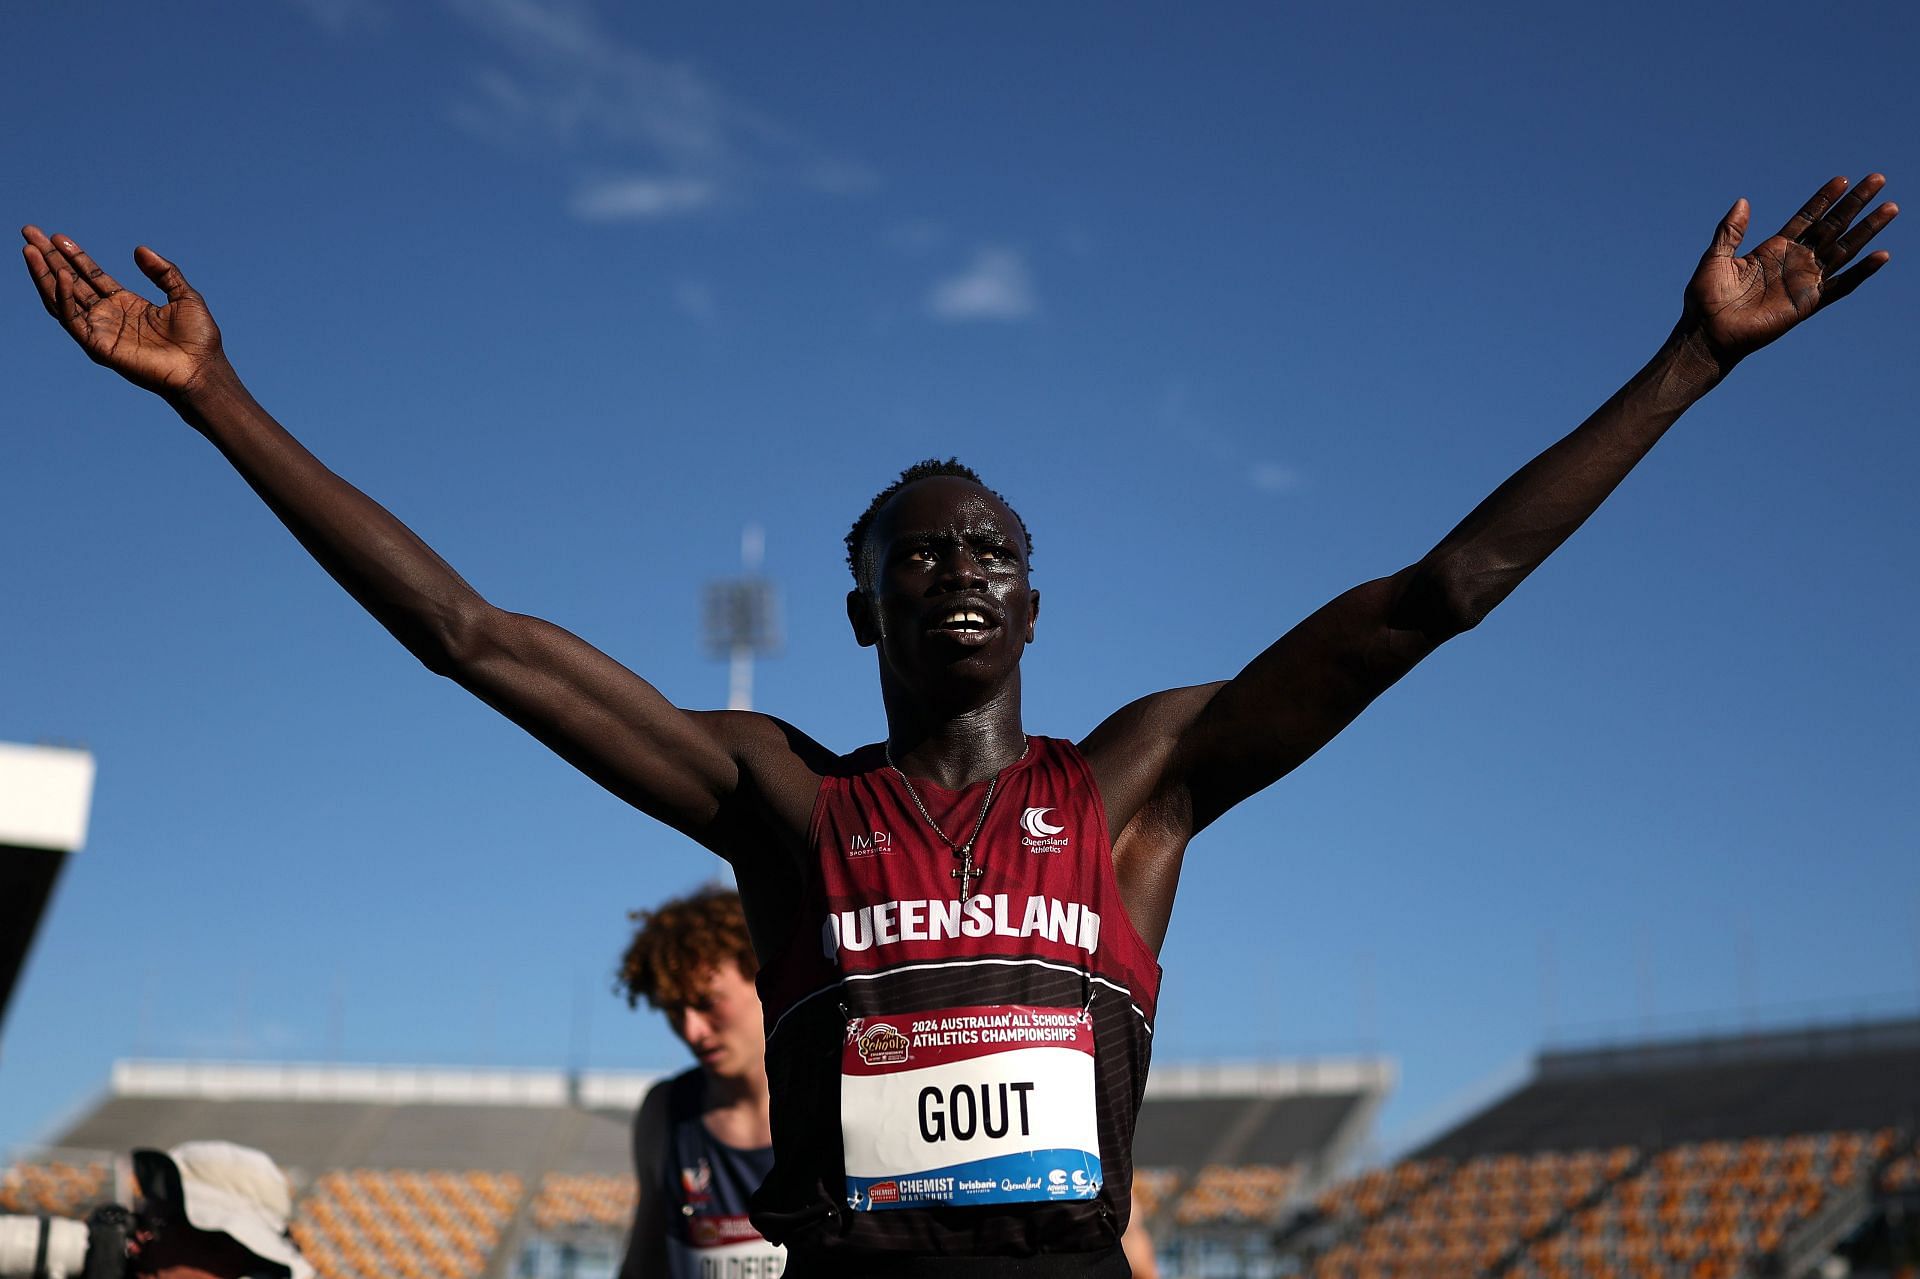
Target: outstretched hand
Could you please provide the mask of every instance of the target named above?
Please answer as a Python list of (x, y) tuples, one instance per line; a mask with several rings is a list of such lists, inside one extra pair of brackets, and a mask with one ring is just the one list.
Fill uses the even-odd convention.
[(1751, 217), (1747, 200), (1739, 199), (1723, 218), (1686, 289), (1682, 325), (1696, 330), (1724, 371), (1823, 308), (1847, 296), (1889, 260), (1887, 251), (1874, 252), (1842, 272), (1862, 248), (1899, 213), (1897, 204), (1883, 203), (1849, 229), (1849, 225), (1885, 183), (1884, 176), (1871, 173), (1848, 195), (1846, 177), (1832, 178), (1775, 234), (1743, 256), (1735, 256)]
[(222, 357), (220, 332), (203, 300), (174, 265), (144, 245), (135, 250), (134, 261), (143, 274), (166, 293), (167, 302), (157, 307), (135, 292), (124, 289), (68, 236), (47, 237), (37, 226), (23, 227), (25, 261), (45, 308), (92, 360), (117, 372), (138, 386), (167, 396), (189, 391)]

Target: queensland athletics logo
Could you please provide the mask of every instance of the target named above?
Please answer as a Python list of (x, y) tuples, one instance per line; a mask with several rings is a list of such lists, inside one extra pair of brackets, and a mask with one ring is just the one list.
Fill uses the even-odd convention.
[(1053, 852), (1066, 848), (1070, 843), (1070, 837), (1065, 835), (1066, 827), (1048, 819), (1054, 811), (1052, 807), (1025, 808), (1020, 824), (1023, 830), (1022, 845), (1032, 852)]
[[(902, 1064), (909, 1059), (910, 1040), (890, 1024), (878, 1023), (865, 1029), (857, 1038), (855, 1046), (863, 1062), (870, 1066)], [(873, 1190), (877, 1198), (878, 1186)]]

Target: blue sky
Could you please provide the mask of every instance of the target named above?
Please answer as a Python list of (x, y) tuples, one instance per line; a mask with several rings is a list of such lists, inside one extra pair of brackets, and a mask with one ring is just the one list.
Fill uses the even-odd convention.
[[(1033, 528), (1046, 616), (1027, 671), (1029, 728), (1072, 738), (1142, 691), (1226, 676), (1328, 596), (1415, 559), (1510, 471), (1582, 418), (1658, 347), (1717, 218), (1744, 194), (1764, 236), (1829, 175), (1885, 171), (1898, 201), (1916, 176), (1913, 7), (1870, 3), (1814, 20), (1803, 6), (1086, 6), (613, 6), (543, 0), (311, 0), (298, 4), (48, 7), (0, 51), (7, 205), (129, 276), (135, 242), (172, 256), (207, 297), (254, 392), (327, 461), (400, 514), (498, 604), (551, 618), (598, 643), (688, 706), (723, 702), (726, 672), (700, 652), (700, 584), (736, 569), (741, 526), (759, 522), (785, 606), (786, 651), (759, 670), (758, 704), (847, 749), (881, 732), (872, 659), (845, 632), (840, 536), (873, 491), (909, 461), (957, 452), (1013, 500)], [(1322, 754), (1195, 843), (1165, 954), (1160, 1059), (1375, 1050), (1402, 1065), (1386, 1133), (1415, 1128), (1554, 1035), (1920, 1004), (1920, 860), (1914, 856), (1914, 268), (1895, 223), (1892, 266), (1844, 305), (1757, 356), (1683, 422), (1595, 520), (1479, 630), (1435, 656)], [(607, 993), (628, 910), (700, 884), (717, 863), (617, 802), (409, 658), (329, 583), (211, 451), (160, 404), (88, 365), (40, 311), (21, 271), (0, 307), (7, 370), (0, 489), (7, 603), (0, 740), (84, 743), (100, 761), (91, 845), (72, 862), (4, 1031), (0, 1146), (40, 1135), (127, 1055), (662, 1068), (680, 1059), (664, 1026)]]

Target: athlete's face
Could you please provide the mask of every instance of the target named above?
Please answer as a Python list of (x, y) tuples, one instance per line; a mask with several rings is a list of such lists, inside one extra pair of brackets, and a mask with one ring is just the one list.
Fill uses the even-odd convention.
[(753, 983), (742, 975), (736, 962), (728, 960), (713, 970), (699, 997), (685, 1004), (669, 1004), (662, 1008), (672, 1028), (692, 1052), (702, 1069), (712, 1076), (727, 1079), (740, 1078), (761, 1069), (766, 1054), (762, 1007)]
[(1020, 522), (1011, 510), (980, 485), (955, 477), (934, 477), (906, 486), (878, 511), (868, 534), (871, 590), (851, 592), (847, 605), (856, 636), (863, 646), (879, 645), (886, 665), (905, 675), (954, 673), (989, 679), (1013, 670), (1034, 634), (1040, 596), (1029, 584), (1026, 546)]

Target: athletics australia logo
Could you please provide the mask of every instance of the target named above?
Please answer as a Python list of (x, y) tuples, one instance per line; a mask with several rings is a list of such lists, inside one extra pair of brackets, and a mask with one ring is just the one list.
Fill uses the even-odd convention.
[(887, 854), (893, 851), (894, 836), (889, 832), (876, 830), (869, 833), (850, 835), (847, 852), (848, 858), (861, 858), (879, 854)]
[(1070, 838), (1064, 834), (1066, 826), (1048, 820), (1054, 809), (1050, 807), (1026, 808), (1020, 821), (1023, 831), (1022, 845), (1032, 852), (1052, 852), (1061, 850), (1070, 844)]

